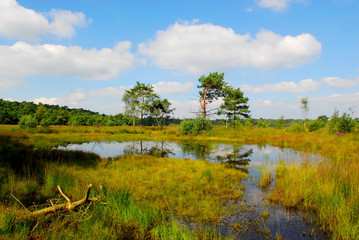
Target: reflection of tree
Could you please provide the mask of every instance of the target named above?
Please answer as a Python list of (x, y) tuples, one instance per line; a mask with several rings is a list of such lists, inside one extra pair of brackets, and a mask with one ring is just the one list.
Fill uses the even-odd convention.
[[(159, 157), (167, 157), (170, 155), (168, 154), (173, 154), (173, 150), (169, 148), (165, 142), (146, 142), (145, 146), (142, 140), (138, 142), (134, 141), (130, 142), (129, 143), (124, 149), (124, 154), (133, 154), (138, 155), (147, 154)], [(135, 144), (138, 143), (140, 144)]]
[(239, 152), (241, 151), (241, 148), (236, 148), (234, 145), (233, 147), (233, 153), (227, 154), (226, 154), (223, 156), (218, 155), (217, 154), (216, 159), (224, 164), (229, 167), (243, 170), (247, 172), (248, 171), (245, 167), (249, 165), (250, 159), (248, 158), (253, 152), (253, 150), (251, 149), (243, 153)]
[(188, 141), (182, 141), (180, 145), (184, 156), (185, 155), (192, 155), (196, 158), (205, 160), (211, 153), (213, 149), (213, 144), (207, 143), (203, 143)]

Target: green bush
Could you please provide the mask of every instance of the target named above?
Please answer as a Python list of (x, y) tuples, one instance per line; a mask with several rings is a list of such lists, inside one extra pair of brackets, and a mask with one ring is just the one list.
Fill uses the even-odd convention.
[(253, 125), (253, 119), (250, 118), (245, 121), (245, 126), (250, 127), (254, 126)]
[(305, 126), (302, 124), (296, 122), (292, 122), (290, 126), (287, 130), (287, 131), (294, 132), (305, 132), (306, 130)]
[(342, 116), (340, 118), (339, 116), (339, 112), (336, 110), (335, 110), (329, 122), (328, 123), (328, 129), (330, 133), (340, 132), (345, 133), (349, 133), (353, 131), (356, 125), (356, 121), (347, 113), (344, 112)]
[(35, 128), (37, 125), (37, 120), (35, 116), (29, 115), (25, 115), (21, 117), (18, 124), (20, 127), (21, 128), (29, 127), (30, 128)]
[(326, 125), (326, 123), (322, 121), (318, 120), (310, 120), (312, 121), (308, 121), (306, 127), (307, 125), (307, 127), (310, 133), (311, 132), (316, 131), (320, 129), (320, 128), (324, 128)]
[(211, 121), (203, 118), (198, 118), (194, 119), (191, 119), (183, 120), (180, 125), (180, 130), (182, 135), (196, 135), (202, 133), (200, 132), (211, 130), (213, 126), (212, 125)]
[(269, 125), (265, 120), (261, 119), (259, 119), (257, 125), (258, 128), (265, 128), (269, 127)]

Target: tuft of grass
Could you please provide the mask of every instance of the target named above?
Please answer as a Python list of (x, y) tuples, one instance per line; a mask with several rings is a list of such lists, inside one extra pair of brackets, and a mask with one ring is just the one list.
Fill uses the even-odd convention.
[(261, 179), (259, 183), (258, 184), (259, 187), (266, 188), (270, 185), (271, 181), (271, 173), (269, 169), (268, 169), (261, 175)]

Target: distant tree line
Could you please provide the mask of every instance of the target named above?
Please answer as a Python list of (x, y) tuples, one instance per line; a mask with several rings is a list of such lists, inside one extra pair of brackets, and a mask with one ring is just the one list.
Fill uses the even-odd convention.
[[(85, 126), (131, 126), (135, 120), (136, 125), (140, 123), (140, 118), (121, 113), (117, 114), (113, 116), (87, 110), (81, 108), (79, 109), (72, 109), (65, 106), (42, 104), (37, 104), (30, 102), (22, 101), (24, 102), (10, 101), (0, 99), (0, 124), (18, 125), (39, 125), (43, 126), (56, 125)], [(157, 125), (155, 117), (151, 116), (148, 116), (142, 120), (145, 126), (153, 126)], [(179, 124), (180, 119), (169, 118), (170, 116), (163, 117), (163, 125), (175, 124)]]

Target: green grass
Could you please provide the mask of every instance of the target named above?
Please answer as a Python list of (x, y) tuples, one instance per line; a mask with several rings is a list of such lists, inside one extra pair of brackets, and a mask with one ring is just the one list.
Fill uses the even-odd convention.
[[(318, 163), (282, 164), (276, 169), (276, 185), (270, 196), (272, 200), (281, 202), (287, 208), (300, 208), (314, 210), (321, 228), (331, 233), (333, 239), (359, 239), (359, 135), (358, 131), (342, 136), (336, 136), (325, 131), (293, 133), (282, 129), (268, 128), (256, 129), (245, 127), (239, 129), (215, 127), (210, 131), (197, 136), (182, 136), (177, 127), (168, 127), (160, 131), (156, 128), (148, 127), (74, 127), (60, 126), (44, 129), (38, 128), (31, 131), (20, 129), (16, 126), (0, 126), (0, 152), (3, 160), (0, 165), (0, 238), (17, 239), (33, 237), (42, 239), (71, 238), (90, 238), (107, 239), (131, 237), (137, 239), (206, 239), (221, 238), (208, 228), (190, 229), (176, 218), (199, 222), (202, 226), (218, 224), (224, 214), (230, 214), (233, 209), (222, 207), (231, 199), (238, 199), (242, 194), (237, 187), (243, 175), (222, 166), (199, 161), (159, 158), (148, 156), (129, 156), (110, 161), (86, 154), (73, 152), (68, 153), (47, 151), (50, 147), (69, 142), (144, 140), (173, 141), (186, 140), (190, 141), (207, 140), (218, 142), (270, 145), (309, 152), (318, 153), (327, 158)], [(71, 225), (73, 218), (78, 218), (75, 212), (64, 218), (49, 217), (41, 220), (40, 224), (32, 231), (37, 222), (22, 219), (18, 204), (9, 195), (11, 191), (24, 202), (31, 205), (33, 201), (41, 203), (48, 198), (58, 197), (55, 185), (60, 184), (62, 188), (71, 199), (82, 198), (84, 189), (88, 183), (94, 184), (92, 194), (107, 196), (108, 206), (97, 205), (91, 207), (93, 214), (89, 220)], [(264, 173), (261, 180), (264, 186), (269, 185), (270, 173)], [(120, 205), (128, 200), (128, 210)]]

